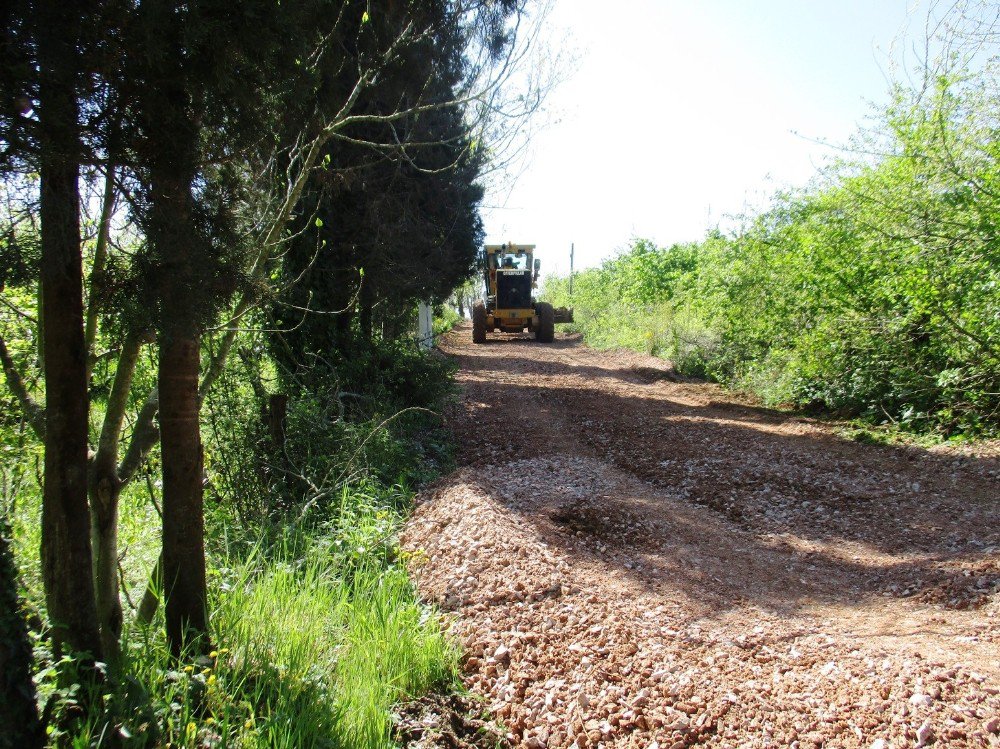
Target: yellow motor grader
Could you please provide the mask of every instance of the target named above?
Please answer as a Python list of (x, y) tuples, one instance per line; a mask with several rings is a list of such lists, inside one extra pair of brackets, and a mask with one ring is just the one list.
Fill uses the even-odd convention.
[(481, 255), (485, 285), (485, 299), (474, 304), (472, 309), (473, 343), (485, 343), (487, 332), (499, 330), (508, 333), (533, 332), (537, 341), (548, 344), (554, 340), (554, 323), (573, 322), (572, 309), (554, 308), (549, 303), (536, 301), (532, 292), (536, 288), (541, 261), (534, 258), (535, 245), (520, 245), (509, 243), (500, 245), (486, 245)]

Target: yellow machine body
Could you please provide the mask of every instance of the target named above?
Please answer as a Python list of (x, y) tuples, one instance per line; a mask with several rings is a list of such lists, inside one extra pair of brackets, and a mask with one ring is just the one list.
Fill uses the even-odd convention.
[[(485, 250), (485, 260), (488, 271), (488, 299), (497, 300), (488, 306), (487, 327), (505, 332), (521, 332), (534, 329), (539, 322), (534, 308), (533, 299), (529, 298), (523, 306), (513, 307), (500, 306), (500, 302), (505, 301), (498, 293), (498, 285), (501, 286), (505, 276), (528, 273), (531, 279), (530, 289), (537, 288), (538, 271), (533, 266), (534, 245), (518, 245), (510, 243), (503, 245), (486, 245)], [(504, 261), (510, 258), (514, 268), (504, 268)]]
[(550, 343), (554, 340), (554, 322), (572, 322), (572, 311), (554, 310), (550, 304), (536, 301), (533, 293), (538, 281), (540, 261), (534, 258), (535, 245), (508, 243), (499, 245), (486, 245), (481, 254), (485, 286), (485, 299), (473, 306), (473, 341), (485, 344), (487, 331), (500, 331), (508, 333), (533, 332), (539, 342)]

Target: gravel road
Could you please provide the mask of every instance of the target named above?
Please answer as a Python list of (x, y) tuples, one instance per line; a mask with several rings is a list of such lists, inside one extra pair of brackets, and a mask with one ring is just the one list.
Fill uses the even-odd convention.
[(742, 747), (1000, 747), (1000, 445), (928, 449), (861, 444), (838, 437), (833, 424), (761, 407), (710, 384), (683, 381), (661, 360), (628, 352), (598, 352), (563, 334), (550, 346), (512, 335), (474, 346), (467, 326), (446, 336), (440, 349), (458, 360), (462, 395), (448, 418), (459, 440), (459, 470), (422, 492), (402, 539), (421, 595), (445, 611), (465, 649), (465, 683), (504, 725), (512, 746), (671, 749), (695, 745)]

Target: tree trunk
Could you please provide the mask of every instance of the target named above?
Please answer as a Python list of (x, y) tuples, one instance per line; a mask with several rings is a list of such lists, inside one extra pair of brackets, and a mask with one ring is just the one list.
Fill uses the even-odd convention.
[(289, 398), (287, 394), (278, 393), (270, 395), (267, 410), (267, 427), (272, 447), (279, 458), (284, 455), (287, 421), (287, 415)]
[(19, 604), (17, 572), (7, 541), (8, 527), (0, 521), (0, 746), (19, 747), (30, 749), (44, 746), (45, 735), (39, 720), (36, 704), (36, 692), (32, 677), (32, 650)]
[(183, 647), (204, 648), (207, 644), (207, 605), (204, 542), (202, 445), (200, 439), (198, 386), (200, 357), (200, 340), (196, 333), (173, 330), (160, 341), (159, 378), (161, 445), (163, 472), (163, 573), (167, 635), (173, 652), (178, 655)]
[(354, 290), (357, 279), (357, 273), (353, 269), (341, 268), (332, 273), (331, 283), (333, 287), (332, 298), (332, 303), (329, 311), (337, 311), (331, 327), (332, 343), (332, 348), (341, 354), (346, 354), (353, 349), (353, 322), (355, 313), (354, 306)]
[(140, 334), (130, 333), (124, 341), (108, 402), (97, 451), (93, 462), (90, 479), (91, 528), (94, 557), (94, 575), (96, 590), (96, 601), (102, 645), (106, 659), (112, 662), (118, 661), (120, 637), (123, 617), (119, 594), (117, 531), (119, 500), (123, 485), (117, 470), (120, 435), (133, 378), (143, 339)]
[(203, 652), (208, 646), (208, 627), (203, 505), (203, 459), (199, 417), (200, 338), (203, 320), (211, 308), (209, 285), (198, 283), (212, 273), (203, 263), (213, 248), (195, 222), (193, 189), (198, 172), (203, 88), (202, 71), (186, 56), (188, 17), (178, 11), (182, 4), (143, 4), (138, 17), (156, 33), (148, 56), (138, 64), (152, 84), (137, 94), (136, 108), (145, 134), (141, 155), (148, 174), (148, 212), (145, 217), (146, 237), (155, 266), (158, 346), (157, 399), (162, 465), (162, 579), (167, 638), (172, 655)]
[(72, 13), (42, 4), (38, 50), (40, 63), (39, 126), (41, 140), (40, 191), (44, 360), (46, 388), (46, 424), (41, 554), (47, 608), (57, 652), (64, 642), (77, 651), (89, 651), (96, 659), (101, 657), (94, 592), (87, 494), (88, 422), (87, 362), (83, 323), (83, 289), (78, 180), (80, 152), (78, 109), (75, 87), (77, 29), (73, 28)]
[(119, 646), (123, 617), (119, 594), (117, 531), (118, 509), (121, 487), (115, 472), (108, 473), (103, 467), (99, 469), (95, 466), (90, 495), (92, 508), (91, 525), (94, 562), (95, 595), (102, 646), (106, 660), (116, 663), (121, 652)]
[(372, 344), (373, 317), (373, 308), (375, 300), (375, 296), (371, 280), (367, 277), (363, 278), (359, 296), (359, 325), (362, 342), (367, 348)]
[(162, 595), (162, 551), (151, 573), (137, 612), (137, 621), (146, 626), (151, 624)]
[(97, 359), (95, 348), (98, 329), (99, 305), (106, 288), (106, 270), (111, 224), (114, 211), (116, 191), (115, 186), (115, 167), (109, 163), (106, 168), (104, 192), (100, 222), (89, 286), (89, 295), (85, 323), (85, 343), (88, 359), (88, 383)]
[(163, 472), (163, 579), (167, 636), (174, 655), (187, 648), (197, 651), (207, 648), (207, 602), (204, 548), (203, 488), (203, 457), (199, 418), (200, 333), (196, 279), (191, 187), (195, 171), (184, 169), (186, 152), (177, 159), (162, 162), (152, 176), (153, 245), (160, 264), (160, 333), (158, 375), (160, 437)]

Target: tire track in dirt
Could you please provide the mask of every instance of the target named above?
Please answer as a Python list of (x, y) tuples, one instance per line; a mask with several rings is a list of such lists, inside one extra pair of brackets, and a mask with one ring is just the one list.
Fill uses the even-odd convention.
[(828, 424), (758, 407), (711, 384), (683, 381), (662, 361), (629, 352), (597, 352), (564, 335), (548, 346), (511, 336), (474, 347), (469, 331), (459, 328), (445, 339), (441, 350), (459, 360), (462, 397), (448, 417), (459, 442), (460, 470), (423, 492), (403, 538), (421, 594), (454, 615), (454, 631), (466, 646), (466, 681), (507, 724), (512, 744), (529, 747), (828, 746), (1000, 746), (1000, 603), (1000, 462), (995, 444), (968, 451), (867, 446), (841, 440)]

